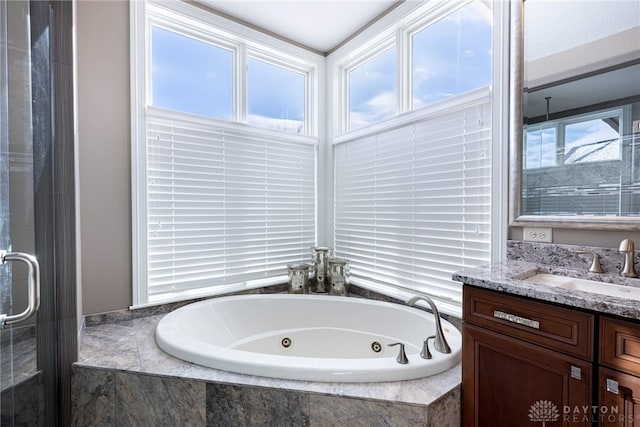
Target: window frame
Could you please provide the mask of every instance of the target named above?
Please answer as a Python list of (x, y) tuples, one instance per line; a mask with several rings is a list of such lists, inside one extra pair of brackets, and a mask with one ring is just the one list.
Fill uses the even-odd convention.
[[(146, 44), (146, 40), (151, 41), (151, 28), (154, 26), (232, 51), (234, 56), (234, 94), (233, 99), (234, 107), (233, 122), (247, 123), (247, 82), (246, 67), (248, 58), (251, 57), (305, 75), (305, 121), (301, 135), (318, 136), (318, 110), (316, 106), (319, 91), (318, 70), (323, 64), (315, 55), (269, 37), (238, 24), (232, 25), (234, 32), (226, 28), (230, 23), (218, 16), (182, 2), (167, 2), (148, 0), (132, 3), (132, 33), (136, 32), (135, 42), (132, 46), (136, 53), (144, 52), (144, 64), (139, 64), (133, 72), (138, 78), (132, 76), (132, 85), (138, 86), (140, 78), (144, 79), (144, 91), (142, 95), (146, 105), (152, 105), (152, 97), (150, 72), (152, 67), (151, 50)], [(144, 37), (140, 33), (141, 24), (144, 28)]]
[[(344, 67), (357, 62), (358, 56), (377, 47), (385, 40), (395, 40), (397, 52), (397, 67), (410, 63), (411, 54), (409, 30), (419, 31), (427, 19), (436, 20), (444, 5), (461, 7), (473, 0), (455, 0), (455, 2), (408, 2), (401, 4), (343, 45), (328, 53), (326, 58), (220, 17), (213, 14), (218, 30), (224, 35), (240, 34), (244, 35), (237, 59), (240, 64), (256, 45), (260, 52), (273, 53), (275, 57), (287, 57), (287, 66), (313, 64), (309, 71), (308, 104), (311, 112), (304, 116), (311, 121), (309, 135), (319, 140), (317, 156), (317, 212), (316, 217), (318, 244), (331, 246), (332, 242), (333, 157), (331, 141), (337, 136), (344, 137), (352, 136), (346, 126), (344, 102), (337, 98), (345, 95)], [(492, 178), (498, 182), (493, 188), (492, 231), (492, 262), (503, 260), (506, 253), (507, 220), (506, 216), (507, 158), (506, 145), (501, 146), (498, 141), (507, 139), (508, 107), (508, 77), (509, 53), (508, 34), (510, 9), (507, 1), (493, 4), (494, 27), (493, 36), (494, 59), (491, 91), (493, 98), (492, 133), (496, 142), (492, 148)], [(146, 158), (145, 144), (136, 144), (135, 141), (144, 140), (145, 99), (148, 89), (141, 85), (138, 78), (148, 65), (148, 53), (144, 45), (146, 26), (146, 9), (149, 4), (166, 8), (166, 3), (159, 0), (130, 2), (131, 69), (132, 164), (137, 165), (136, 159)], [(134, 305), (138, 306), (140, 291), (135, 284), (143, 279), (135, 264), (141, 250), (145, 252), (144, 241), (139, 238), (141, 228), (140, 218), (146, 217), (144, 192), (146, 172), (133, 169), (132, 174), (132, 189), (133, 233), (132, 246), (134, 258)], [(397, 115), (371, 127), (393, 126), (393, 122), (418, 113), (411, 109), (411, 80), (397, 72)], [(212, 14), (202, 7), (176, 1), (171, 8), (190, 14), (197, 20), (212, 18)], [(236, 125), (243, 126), (245, 122), (246, 100), (241, 94), (246, 93), (246, 76), (242, 77), (236, 87), (239, 112)], [(370, 132), (369, 126), (354, 133)], [(405, 298), (399, 290), (397, 296)]]
[[(415, 20), (401, 30), (402, 42), (407, 46), (406, 51), (407, 58), (404, 61), (410, 72), (405, 84), (406, 96), (405, 103), (406, 107), (406, 111), (414, 111), (428, 106), (414, 106), (413, 79), (413, 48), (414, 36), (434, 24), (452, 14), (472, 4), (475, 0), (464, 0), (460, 1), (442, 2), (431, 9), (420, 19)], [(460, 96), (478, 89), (474, 88), (469, 91), (460, 93), (453, 96)], [(440, 102), (445, 100), (435, 102)]]
[[(379, 43), (376, 47), (371, 49), (367, 53), (344, 65), (342, 71), (342, 75), (344, 91), (342, 95), (345, 116), (343, 118), (343, 128), (347, 131), (351, 131), (359, 129), (361, 127), (351, 129), (351, 101), (350, 97), (351, 87), (351, 72), (364, 65), (380, 57), (392, 49), (396, 48), (396, 80), (395, 95), (396, 101), (395, 106), (396, 114), (380, 121), (385, 121), (391, 119), (400, 112), (400, 105), (401, 101), (399, 93), (401, 90), (398, 84), (398, 47), (396, 41), (390, 39)], [(379, 122), (373, 122), (360, 127), (369, 126)]]
[[(491, 217), (490, 258), (492, 263), (506, 260), (506, 245), (508, 234), (507, 202), (508, 186), (508, 156), (507, 145), (500, 142), (508, 139), (509, 107), (509, 84), (508, 80), (510, 47), (508, 35), (511, 10), (508, 2), (493, 3), (491, 15), (493, 24), (491, 40), (492, 55), (491, 64), (491, 78), (487, 86), (459, 94), (455, 97), (414, 109), (412, 103), (413, 92), (411, 71), (403, 74), (402, 69), (412, 70), (412, 36), (417, 32), (476, 0), (458, 0), (449, 2), (430, 2), (411, 5), (405, 4), (395, 10), (339, 48), (329, 54), (327, 61), (329, 91), (328, 102), (334, 106), (327, 117), (329, 156), (333, 157), (334, 145), (396, 127), (419, 117), (435, 114), (469, 98), (481, 91), (488, 91), (491, 97), (491, 132), (492, 136), (491, 153), (491, 180), (494, 184), (491, 188)], [(352, 130), (348, 129), (348, 89), (346, 72), (377, 50), (384, 42), (396, 44), (397, 54), (397, 100), (398, 108), (396, 116)], [(412, 295), (410, 289), (377, 283), (369, 283), (366, 288), (400, 299), (406, 299)], [(459, 317), (460, 307), (448, 307), (444, 311)], [(331, 191), (324, 195), (329, 200), (334, 200), (334, 181), (330, 181)], [(335, 227), (332, 210), (327, 229), (333, 231)], [(327, 237), (327, 244), (332, 247), (334, 243), (334, 235)], [(330, 165), (329, 171), (335, 176), (335, 165)]]
[[(324, 106), (318, 95), (324, 91), (323, 81), (325, 65), (323, 56), (278, 39), (218, 15), (203, 7), (179, 1), (146, 0), (130, 2), (130, 64), (131, 130), (132, 249), (132, 308), (159, 304), (148, 302), (146, 262), (148, 251), (146, 239), (147, 229), (147, 198), (146, 194), (147, 180), (146, 116), (147, 108), (152, 108), (151, 67), (151, 27), (155, 26), (233, 51), (234, 57), (233, 120), (229, 121), (203, 116), (199, 116), (219, 126), (242, 129), (248, 126), (254, 131), (269, 136), (279, 134), (288, 139), (306, 141), (312, 140), (318, 145), (324, 131), (319, 125), (319, 116)], [(267, 128), (251, 126), (247, 122), (247, 86), (246, 63), (249, 55), (285, 68), (305, 74), (305, 125), (302, 133), (284, 132)], [(316, 192), (321, 191), (319, 166), (316, 151)], [(316, 203), (315, 233), (318, 237), (321, 211)], [(187, 299), (193, 296), (184, 296), (174, 300)]]
[[(153, 27), (158, 28), (214, 46), (232, 52), (232, 106), (231, 122), (239, 121), (240, 113), (240, 106), (237, 97), (239, 81), (238, 76), (239, 59), (242, 48), (238, 44), (233, 42), (222, 35), (217, 35), (211, 31), (197, 30), (185, 21), (182, 26), (178, 26), (176, 22), (171, 20), (166, 16), (154, 15), (148, 16), (146, 32), (146, 36), (149, 41), (146, 57), (146, 69), (151, 74), (153, 69), (152, 60), (152, 46), (153, 42), (152, 31)], [(145, 79), (146, 94), (145, 106), (153, 106), (153, 80), (148, 73)], [(184, 18), (176, 14), (176, 19)], [(210, 117), (219, 120), (225, 120), (220, 118)]]
[(314, 84), (315, 77), (317, 73), (315, 69), (310, 69), (301, 65), (292, 64), (288, 62), (283, 58), (279, 56), (274, 56), (263, 49), (256, 49), (248, 47), (245, 52), (247, 68), (245, 68), (244, 73), (245, 90), (243, 95), (245, 108), (242, 114), (246, 114), (243, 118), (243, 123), (248, 123), (249, 106), (248, 103), (248, 62), (250, 58), (259, 61), (294, 72), (304, 75), (305, 94), (304, 92), (304, 116), (303, 131), (300, 135), (316, 136), (318, 127), (317, 125), (318, 117), (307, 117), (315, 110), (314, 103), (315, 97), (308, 88)]
[[(339, 82), (336, 87), (339, 92), (338, 98), (337, 121), (335, 118), (332, 133), (334, 135), (346, 134), (359, 129), (350, 129), (349, 73), (353, 70), (392, 47), (396, 47), (396, 115), (382, 121), (390, 120), (399, 115), (416, 110), (413, 105), (413, 80), (411, 75), (402, 71), (412, 70), (412, 44), (414, 35), (443, 18), (477, 0), (453, 0), (446, 2), (436, 2), (417, 7), (403, 17), (364, 42), (351, 52), (347, 53), (332, 66)], [(362, 127), (364, 128), (376, 124), (376, 122)]]

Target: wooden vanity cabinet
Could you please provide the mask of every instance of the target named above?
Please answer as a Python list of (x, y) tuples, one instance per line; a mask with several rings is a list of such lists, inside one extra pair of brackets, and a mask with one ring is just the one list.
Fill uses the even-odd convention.
[(624, 373), (601, 366), (599, 369), (599, 411), (598, 409), (599, 426), (604, 427), (623, 427), (640, 426), (640, 377)]
[(463, 402), (463, 426), (493, 427), (527, 425), (537, 421), (546, 426), (591, 426), (591, 416), (565, 415), (566, 408), (592, 407), (592, 389), (594, 316), (588, 313), (465, 285), (463, 292), (463, 380), (462, 384)]
[(628, 321), (602, 316), (600, 320), (600, 361), (598, 389), (599, 403), (599, 425), (608, 427), (619, 426), (640, 426), (640, 325)]

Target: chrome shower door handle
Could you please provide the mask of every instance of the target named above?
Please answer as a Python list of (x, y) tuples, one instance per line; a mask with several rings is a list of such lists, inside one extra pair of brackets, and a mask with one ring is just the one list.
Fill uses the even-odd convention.
[(34, 256), (19, 252), (10, 252), (0, 251), (0, 264), (6, 264), (7, 262), (18, 261), (25, 263), (28, 269), (28, 306), (23, 312), (15, 315), (0, 314), (0, 330), (9, 325), (21, 322), (26, 320), (36, 313), (40, 304), (40, 273), (38, 261)]

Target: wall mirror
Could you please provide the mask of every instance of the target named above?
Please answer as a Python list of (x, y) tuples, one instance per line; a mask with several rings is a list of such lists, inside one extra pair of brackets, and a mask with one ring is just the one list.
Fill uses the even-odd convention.
[(636, 0), (528, 0), (512, 2), (511, 95), (511, 144), (510, 148), (511, 226), (541, 225), (569, 228), (575, 227), (640, 229), (640, 96), (640, 3)]

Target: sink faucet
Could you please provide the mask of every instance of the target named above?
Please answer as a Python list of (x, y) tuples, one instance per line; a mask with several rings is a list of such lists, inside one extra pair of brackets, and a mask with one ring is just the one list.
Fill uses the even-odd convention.
[[(407, 305), (414, 306), (418, 300), (422, 300), (428, 303), (435, 318), (435, 322), (436, 336), (434, 343), (434, 348), (438, 351), (442, 353), (451, 353), (451, 350), (444, 336), (442, 329), (440, 316), (439, 311), (436, 306), (433, 300), (427, 296), (412, 296), (406, 303)], [(427, 345), (428, 341), (427, 339), (423, 345)]]
[(596, 273), (603, 273), (602, 267), (601, 267), (599, 255), (596, 252), (587, 250), (579, 250), (575, 252), (578, 254), (591, 254), (593, 258), (592, 259), (592, 263), (588, 270), (589, 272)]
[(619, 248), (619, 252), (625, 254), (625, 261), (621, 275), (627, 277), (634, 278), (639, 277), (635, 270), (634, 259), (635, 255), (634, 248), (634, 244), (633, 240), (629, 239), (625, 239), (621, 241)]

